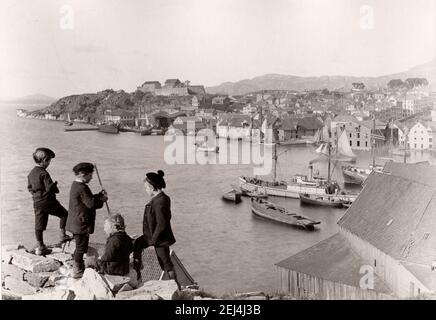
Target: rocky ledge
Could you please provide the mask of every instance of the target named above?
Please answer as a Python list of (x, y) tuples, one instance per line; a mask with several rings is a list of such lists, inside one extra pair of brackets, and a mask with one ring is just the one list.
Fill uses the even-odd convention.
[(90, 247), (85, 262), (86, 268), (82, 279), (72, 279), (72, 272), (74, 243), (70, 243), (62, 249), (54, 247), (52, 253), (45, 256), (38, 256), (20, 245), (3, 246), (1, 251), (2, 263), (1, 267), (2, 293), (2, 299), (7, 300), (134, 300), (216, 300), (224, 299), (241, 300), (266, 300), (287, 299), (291, 298), (282, 295), (270, 296), (260, 292), (238, 293), (218, 297), (204, 292), (196, 285), (185, 287), (179, 290), (175, 280), (154, 280), (143, 282), (136, 280), (136, 272), (132, 271), (128, 276), (101, 275), (91, 267), (98, 254), (97, 249)]

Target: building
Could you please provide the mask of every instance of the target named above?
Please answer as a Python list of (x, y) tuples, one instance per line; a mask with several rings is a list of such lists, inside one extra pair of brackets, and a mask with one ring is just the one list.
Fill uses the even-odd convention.
[(373, 299), (410, 298), (425, 294), (433, 294), (436, 290), (436, 208), (436, 166), (431, 166), (427, 163), (407, 164), (390, 162), (385, 165), (383, 172), (373, 172), (367, 179), (359, 196), (338, 223), (340, 232), (295, 255), (276, 264), (280, 283), (279, 290), (299, 298), (334, 299)]
[(231, 139), (249, 139), (251, 132), (251, 121), (252, 121), (251, 117), (247, 115), (237, 114), (224, 114), (218, 121), (216, 125), (216, 132), (218, 136)]
[(429, 125), (424, 122), (419, 121), (410, 128), (407, 138), (408, 142), (408, 148), (416, 150), (426, 150), (433, 149), (433, 134), (434, 134), (433, 130)]
[(148, 92), (155, 93), (156, 90), (161, 89), (161, 85), (159, 81), (146, 81), (139, 87), (137, 87), (137, 90), (144, 92)]
[[(354, 116), (346, 115), (338, 115), (331, 121), (332, 141), (333, 144), (337, 144), (340, 135), (345, 129), (347, 136), (348, 140), (351, 148), (358, 150), (371, 150), (371, 129), (365, 125), (365, 122), (359, 122)], [(384, 136), (380, 136), (384, 138)]]

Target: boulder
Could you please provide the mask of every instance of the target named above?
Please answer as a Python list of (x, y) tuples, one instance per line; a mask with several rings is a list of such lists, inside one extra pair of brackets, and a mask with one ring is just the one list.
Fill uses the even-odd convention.
[(7, 289), (2, 288), (1, 291), (1, 299), (4, 300), (21, 300), (21, 295), (15, 293)]
[(19, 244), (14, 244), (10, 245), (6, 245), (2, 246), (1, 251), (1, 258), (4, 263), (8, 264), (11, 262), (12, 258), (12, 251), (15, 251), (23, 248), (23, 246)]
[(131, 299), (136, 296), (141, 296), (146, 297), (147, 295), (151, 295), (155, 294), (165, 300), (175, 300), (178, 298), (179, 292), (176, 282), (173, 280), (153, 280), (145, 283), (140, 287), (134, 290), (130, 291), (122, 292), (118, 293), (116, 297), (120, 299)]
[(71, 290), (73, 290), (76, 296), (75, 300), (87, 300), (112, 299), (113, 295), (110, 288), (101, 275), (91, 268), (86, 268), (82, 278), (73, 285), (72, 284)]
[(34, 287), (38, 288), (45, 287), (45, 285), (49, 279), (53, 274), (54, 273), (41, 272), (43, 273), (35, 273), (29, 272), (24, 275), (24, 280)]
[(129, 284), (131, 280), (130, 277), (121, 276), (113, 275), (105, 275), (103, 276), (112, 292), (118, 292), (124, 284)]
[(26, 295), (22, 296), (22, 300), (73, 300), (75, 296), (73, 291), (69, 290), (52, 290), (44, 292), (34, 294), (32, 295)]
[(47, 281), (45, 283), (43, 288), (54, 287), (58, 281), (64, 278), (64, 276), (60, 274), (56, 273), (52, 273), (49, 277)]
[(6, 276), (10, 276), (18, 280), (23, 281), (24, 279), (25, 270), (19, 268), (11, 264), (2, 263), (1, 268), (2, 276), (1, 274), (2, 281)]
[(34, 294), (38, 291), (33, 287), (26, 282), (15, 279), (11, 276), (7, 276), (5, 279), (4, 284), (5, 289), (7, 289), (11, 290), (14, 294), (22, 296), (25, 295), (29, 295)]
[(35, 255), (29, 253), (22, 249), (18, 250), (12, 252), (12, 264), (22, 269), (32, 272), (48, 272), (58, 270), (61, 265), (61, 263), (53, 259)]

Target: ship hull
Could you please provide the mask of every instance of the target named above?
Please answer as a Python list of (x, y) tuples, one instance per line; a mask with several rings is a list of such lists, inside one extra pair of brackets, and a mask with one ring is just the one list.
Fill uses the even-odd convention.
[(361, 185), (366, 179), (367, 177), (367, 175), (354, 172), (349, 171), (351, 170), (344, 169), (343, 168), (342, 173), (344, 179), (344, 183), (351, 184)]

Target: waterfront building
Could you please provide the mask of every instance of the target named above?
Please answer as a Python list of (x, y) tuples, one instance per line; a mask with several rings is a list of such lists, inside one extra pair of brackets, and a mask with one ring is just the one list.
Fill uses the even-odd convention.
[(430, 125), (422, 121), (419, 121), (411, 127), (408, 136), (408, 148), (415, 150), (426, 150), (433, 149), (433, 139), (434, 131)]
[(435, 293), (436, 286), (436, 167), (426, 163), (408, 164), (388, 162), (382, 172), (372, 172), (365, 182), (364, 187), (359, 196), (338, 223), (339, 232), (309, 248), (276, 264), (279, 278), (279, 291), (289, 293), (298, 298), (337, 299), (371, 299), (408, 298)]
[(371, 128), (363, 122), (359, 122), (354, 116), (348, 115), (337, 115), (331, 122), (332, 142), (335, 146), (344, 129), (346, 132), (350, 147), (357, 150), (371, 150)]

